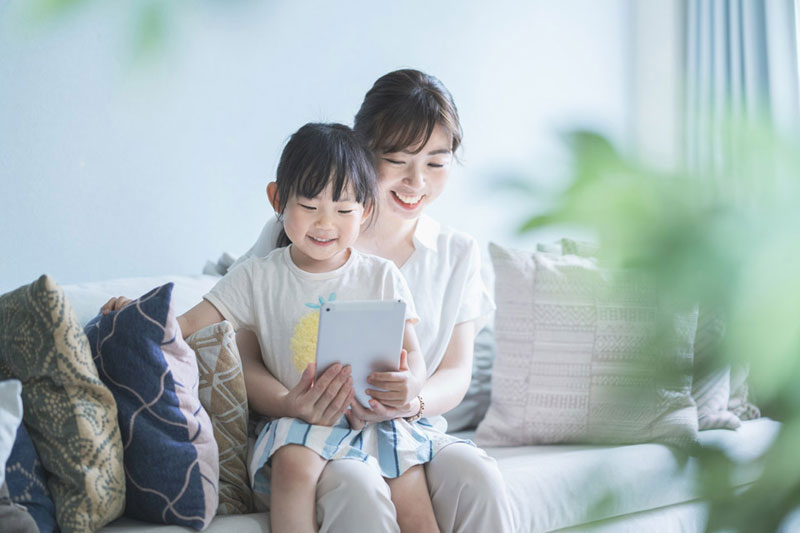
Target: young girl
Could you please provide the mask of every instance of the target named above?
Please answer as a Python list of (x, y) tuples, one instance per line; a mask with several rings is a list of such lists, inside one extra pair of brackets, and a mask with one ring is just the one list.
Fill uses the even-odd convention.
[(226, 318), (238, 329), (254, 331), (262, 349), (262, 358), (242, 357), (250, 406), (271, 418), (261, 431), (254, 450), (251, 477), (254, 490), (270, 494), (272, 531), (317, 531), (315, 503), (317, 481), (327, 461), (348, 459), (366, 463), (387, 480), (392, 500), (408, 531), (438, 531), (422, 466), (442, 447), (457, 440), (437, 433), (429, 437), (426, 424), (400, 418), (364, 424), (362, 415), (351, 418), (354, 428), (341, 416), (353, 401), (353, 391), (347, 368), (322, 377), (313, 385), (316, 333), (320, 307), (330, 300), (403, 299), (407, 304), (406, 327), (398, 371), (374, 374), (383, 389), (380, 401), (388, 407), (406, 409), (417, 399), (427, 375), (413, 326), (417, 320), (411, 295), (399, 270), (390, 261), (353, 250), (361, 226), (370, 219), (377, 195), (371, 154), (348, 127), (335, 124), (306, 124), (292, 136), (282, 154), (275, 181), (267, 187), (270, 202), (282, 220), (281, 243), (286, 245), (261, 258), (252, 258), (231, 271), (192, 309), (177, 319), (184, 335)]
[[(368, 143), (376, 160), (379, 194), (377, 219), (360, 234), (355, 248), (392, 260), (407, 280), (421, 320), (416, 330), (429, 375), (420, 394), (407, 406), (390, 405), (377, 390), (369, 412), (355, 402), (349, 415), (356, 428), (362, 419), (376, 422), (424, 413), (427, 420), (442, 431), (446, 425), (440, 415), (458, 405), (469, 387), (474, 336), (493, 306), (480, 278), (480, 254), (474, 238), (443, 226), (423, 212), (446, 188), (454, 156), (460, 146), (462, 135), (458, 113), (450, 93), (437, 78), (416, 70), (404, 69), (388, 73), (377, 80), (367, 93), (355, 119), (354, 130)], [(440, 450), (424, 468), (437, 521), (442, 531), (514, 531), (512, 516), (504, 482), (493, 459), (474, 446), (457, 443)], [(396, 531), (403, 518), (401, 510), (394, 508), (383, 479), (357, 463), (337, 461), (326, 464), (318, 486), (317, 501), (323, 529), (342, 531)], [(247, 256), (264, 256), (275, 248), (280, 224), (269, 221)], [(243, 358), (258, 347), (243, 336), (240, 348)]]

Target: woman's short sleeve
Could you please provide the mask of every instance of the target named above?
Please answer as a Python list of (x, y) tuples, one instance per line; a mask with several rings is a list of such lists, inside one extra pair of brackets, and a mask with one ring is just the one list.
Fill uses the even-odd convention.
[(481, 254), (476, 240), (468, 236), (470, 244), (463, 260), (467, 262), (461, 300), (456, 317), (456, 324), (474, 320), (478, 321), (477, 331), (482, 327), (491, 314), (495, 307), (492, 297), (481, 275)]

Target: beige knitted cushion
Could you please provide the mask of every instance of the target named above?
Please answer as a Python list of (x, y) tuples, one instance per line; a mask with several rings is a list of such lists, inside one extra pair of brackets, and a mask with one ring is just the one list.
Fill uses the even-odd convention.
[(635, 272), (599, 269), (593, 258), (509, 250), (491, 243), (490, 251), (496, 275), (496, 330), (497, 352), (492, 378), (492, 395), (489, 411), (477, 430), (476, 442), (481, 445), (516, 445), (546, 443), (634, 443), (654, 440), (674, 444), (686, 444), (697, 440), (697, 411), (691, 396), (692, 351), (697, 321), (697, 308), (681, 312), (670, 311), (657, 297), (654, 285)]

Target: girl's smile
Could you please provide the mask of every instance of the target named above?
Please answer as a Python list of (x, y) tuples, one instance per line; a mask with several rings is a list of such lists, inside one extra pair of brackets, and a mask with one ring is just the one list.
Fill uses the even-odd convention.
[[(328, 272), (343, 266), (349, 257), (349, 248), (353, 245), (359, 234), (361, 225), (367, 218), (369, 214), (360, 203), (354, 200), (355, 193), (351, 190), (346, 191), (337, 201), (333, 199), (332, 186), (330, 182), (321, 193), (312, 199), (296, 195), (289, 199), (284, 210), (284, 230), (293, 244), (290, 252), (292, 259), (297, 266), (309, 272)], [(274, 195), (274, 188), (268, 188), (268, 194)]]

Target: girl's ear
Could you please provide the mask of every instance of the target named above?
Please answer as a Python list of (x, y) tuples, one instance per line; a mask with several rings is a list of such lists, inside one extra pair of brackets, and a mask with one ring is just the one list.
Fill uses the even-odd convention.
[(269, 201), (276, 213), (279, 212), (279, 197), (278, 192), (277, 183), (273, 181), (268, 184), (266, 190)]

